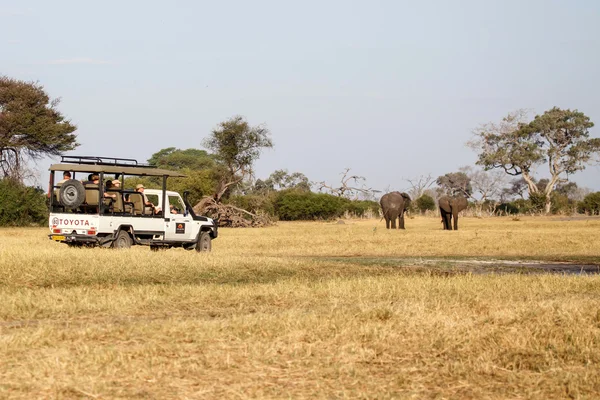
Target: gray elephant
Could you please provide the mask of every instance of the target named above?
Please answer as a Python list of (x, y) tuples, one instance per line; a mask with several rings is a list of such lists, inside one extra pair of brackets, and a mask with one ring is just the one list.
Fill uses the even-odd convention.
[(447, 196), (442, 196), (438, 201), (440, 212), (442, 218), (442, 222), (445, 230), (452, 230), (451, 219), (453, 219), (454, 226), (454, 230), (458, 230), (458, 213), (463, 210), (467, 208), (468, 203), (466, 198), (462, 196), (453, 197)]
[(410, 204), (411, 200), (408, 194), (395, 191), (386, 194), (382, 196), (380, 203), (386, 223), (386, 228), (390, 230), (390, 221), (391, 223), (391, 228), (396, 230), (396, 219), (399, 219), (399, 229), (405, 229), (404, 218), (404, 214), (407, 210)]

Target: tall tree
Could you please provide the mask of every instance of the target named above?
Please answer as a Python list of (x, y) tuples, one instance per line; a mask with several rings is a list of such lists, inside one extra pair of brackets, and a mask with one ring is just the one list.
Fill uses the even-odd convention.
[(471, 180), (469, 176), (464, 172), (455, 172), (451, 173), (448, 173), (444, 175), (437, 178), (436, 182), (440, 189), (440, 190), (444, 195), (455, 196), (459, 195), (467, 197), (471, 197), (472, 191)]
[[(55, 156), (67, 151), (72, 150), (78, 146), (74, 132), (77, 128), (57, 110), (59, 99), (51, 100), (39, 83), (25, 82), (1, 76), (0, 81), (0, 152), (4, 153), (2, 171), (6, 173), (6, 165), (11, 164), (9, 170), (15, 170), (15, 165), (27, 158), (36, 159), (46, 156)], [(3, 150), (11, 148), (16, 151), (16, 156), (12, 156)]]
[(183, 150), (172, 147), (162, 149), (155, 153), (147, 160), (149, 164), (162, 168), (179, 170), (179, 169), (202, 170), (212, 168), (215, 166), (215, 156), (204, 150), (191, 148)]
[(279, 190), (290, 189), (292, 188), (304, 191), (310, 191), (311, 184), (308, 178), (304, 174), (299, 172), (295, 172), (290, 174), (287, 170), (276, 170), (270, 175), (264, 183), (266, 187), (272, 188), (272, 190)]
[[(524, 122), (526, 113), (522, 110), (510, 114), (499, 124), (490, 123), (477, 128), (474, 133), (476, 138), (469, 144), (479, 152), (478, 164), (487, 169), (500, 168), (510, 175), (521, 175), (528, 185), (530, 195), (542, 195), (545, 199), (545, 212), (551, 212), (551, 195), (557, 184), (567, 182), (569, 176), (585, 168), (600, 151), (600, 138), (589, 138), (589, 129), (594, 125), (586, 115), (576, 110), (565, 110), (555, 107), (538, 116), (528, 123)], [(542, 191), (537, 186), (533, 176), (536, 167), (547, 162), (550, 177)]]
[(241, 182), (252, 175), (254, 163), (259, 157), (262, 150), (273, 147), (269, 130), (263, 125), (252, 126), (241, 116), (234, 116), (228, 120), (221, 122), (203, 142), (204, 147), (212, 151), (224, 169), (218, 188), (213, 199), (218, 203), (231, 186)]

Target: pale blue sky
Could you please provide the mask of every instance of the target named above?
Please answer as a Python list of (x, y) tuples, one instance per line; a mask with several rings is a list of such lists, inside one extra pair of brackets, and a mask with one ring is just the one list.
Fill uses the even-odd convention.
[[(62, 97), (59, 109), (77, 124), (80, 146), (73, 154), (125, 157), (145, 160), (162, 147), (200, 148), (200, 142), (218, 122), (240, 113), (252, 124), (267, 123), (276, 146), (263, 154), (256, 166), (256, 176), (263, 179), (276, 169), (304, 172), (312, 181), (337, 181), (344, 167), (366, 177), (369, 185), (381, 190), (409, 188), (403, 178), (429, 173), (438, 176), (475, 162), (476, 154), (464, 145), (478, 124), (499, 119), (516, 108), (531, 108), (538, 114), (554, 106), (581, 110), (600, 125), (600, 2), (591, 0), (389, 1), (104, 1), (100, 2), (0, 0), (0, 73), (18, 79), (40, 81), (52, 97)], [(600, 190), (597, 165), (571, 178), (581, 185)], [(45, 187), (48, 163), (43, 161), (40, 180)], [(591, 135), (600, 137), (600, 128), (595, 127)]]

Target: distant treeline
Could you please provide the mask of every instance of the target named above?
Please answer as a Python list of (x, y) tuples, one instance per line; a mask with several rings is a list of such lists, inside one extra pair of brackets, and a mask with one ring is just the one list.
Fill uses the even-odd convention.
[[(316, 193), (306, 189), (292, 188), (265, 192), (261, 194), (240, 194), (230, 196), (225, 202), (244, 209), (267, 214), (276, 220), (287, 221), (310, 220), (328, 220), (345, 217), (356, 218), (377, 218), (381, 215), (378, 201), (366, 200), (352, 200), (342, 197), (324, 193)], [(47, 224), (48, 213), (46, 193), (40, 188), (30, 187), (8, 179), (0, 179), (0, 226), (42, 226)], [(488, 215), (543, 214), (545, 199), (533, 196), (528, 199), (518, 199), (507, 203), (487, 202), (479, 205), (470, 203), (470, 212)], [(600, 215), (600, 191), (586, 195), (582, 201), (574, 201), (559, 193), (554, 193), (552, 214), (584, 213), (590, 215)], [(409, 212), (417, 214), (437, 214), (435, 199), (425, 194), (411, 204)]]

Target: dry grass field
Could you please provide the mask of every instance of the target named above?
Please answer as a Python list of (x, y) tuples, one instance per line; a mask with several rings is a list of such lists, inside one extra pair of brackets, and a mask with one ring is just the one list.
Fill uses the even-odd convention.
[(502, 267), (489, 274), (484, 263), (472, 274), (456, 269), (469, 260), (540, 260), (600, 264), (600, 219), (566, 220), (559, 218), (462, 218), (459, 232), (442, 231), (438, 218), (409, 218), (406, 231), (387, 231), (382, 221), (283, 223), (263, 229), (222, 229), (210, 255), (176, 249), (154, 253), (145, 247), (119, 251), (95, 248), (77, 249), (48, 241), (45, 229), (0, 229), (0, 398), (135, 398), (146, 399), (225, 398), (377, 398), (530, 399), (597, 398), (600, 391), (600, 275), (503, 273)]

